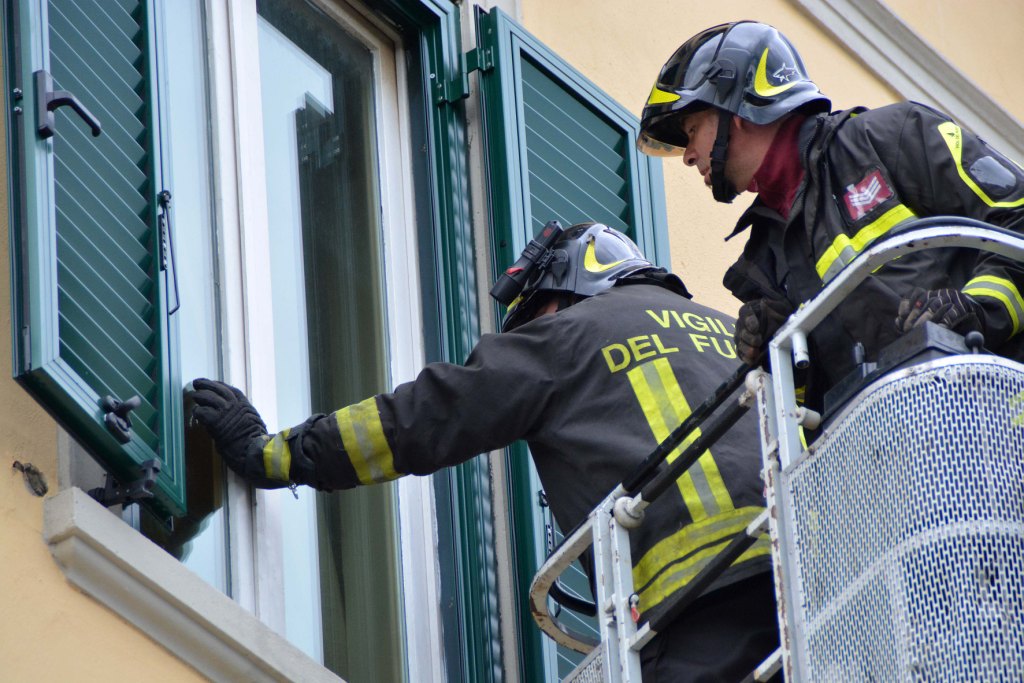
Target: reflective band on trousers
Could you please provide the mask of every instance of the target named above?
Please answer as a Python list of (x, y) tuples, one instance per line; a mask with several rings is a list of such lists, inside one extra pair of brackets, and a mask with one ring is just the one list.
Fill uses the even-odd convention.
[(861, 229), (853, 237), (843, 234), (839, 235), (816, 262), (816, 270), (823, 283), (827, 284), (873, 241), (884, 235), (896, 225), (916, 216), (911, 210), (900, 203), (886, 212), (874, 221)]
[(998, 300), (1005, 308), (1012, 322), (1013, 328), (1011, 336), (1016, 335), (1024, 325), (1024, 300), (1014, 283), (1007, 279), (993, 276), (979, 276), (969, 281), (962, 289), (964, 293), (974, 297), (986, 297)]
[[(705, 565), (715, 557), (735, 535), (743, 531), (764, 508), (752, 506), (734, 509), (720, 515), (687, 525), (671, 536), (660, 541), (635, 564), (632, 572), (636, 591), (640, 598), (640, 610), (646, 612), (689, 583)], [(733, 566), (755, 558), (770, 554), (770, 540), (763, 534), (751, 547), (734, 562)]]
[(392, 452), (383, 431), (375, 398), (371, 397), (365, 400), (337, 411), (335, 417), (344, 447), (361, 484), (382, 483), (402, 476), (394, 470), (394, 460)]

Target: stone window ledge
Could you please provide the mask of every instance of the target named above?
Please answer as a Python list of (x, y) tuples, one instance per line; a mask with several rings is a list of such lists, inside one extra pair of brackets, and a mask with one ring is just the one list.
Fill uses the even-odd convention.
[(78, 488), (69, 488), (45, 501), (43, 537), (69, 582), (113, 611), (213, 681), (290, 681), (344, 683), (340, 678), (309, 657), (225, 595), (213, 588)]

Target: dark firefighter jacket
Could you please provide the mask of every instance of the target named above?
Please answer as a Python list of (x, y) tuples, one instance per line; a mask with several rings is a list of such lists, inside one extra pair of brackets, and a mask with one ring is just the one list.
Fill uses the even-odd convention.
[[(750, 226), (750, 235), (741, 257), (728, 271), (723, 282), (743, 302), (766, 296), (785, 297), (794, 307), (812, 298), (866, 247), (911, 218), (941, 215), (964, 216), (1024, 232), (1024, 169), (936, 111), (915, 103), (900, 103), (869, 111), (862, 108), (810, 117), (800, 131), (800, 153), (805, 172), (787, 221), (757, 199), (741, 218), (731, 237)], [(918, 252), (889, 263), (858, 287), (810, 337), (813, 371), (808, 380), (807, 402), (814, 407), (822, 393), (853, 369), (853, 344), (863, 343), (868, 361), (898, 335), (894, 324), (900, 299), (917, 286), (925, 289), (958, 288), (982, 304), (986, 347), (1005, 356), (1018, 357), (1024, 324), (1024, 265), (972, 250), (943, 249)]]
[[(624, 284), (504, 334), (484, 335), (464, 365), (430, 363), (413, 381), (326, 416), (311, 418), (299, 444), (288, 429), (275, 436), (264, 449), (265, 468), (270, 477), (330, 490), (387, 481), (406, 474), (425, 475), (524, 438), (528, 444), (557, 523), (566, 531), (576, 525), (666, 437), (681, 421), (737, 367), (732, 339), (734, 320), (644, 278), (641, 284)], [(641, 530), (632, 533), (633, 573), (641, 611), (647, 613), (675, 590), (685, 585), (730, 537), (743, 529), (763, 508), (760, 449), (754, 414), (749, 413), (648, 509)], [(753, 546), (712, 588), (716, 588), (769, 568), (769, 549), (766, 539)]]

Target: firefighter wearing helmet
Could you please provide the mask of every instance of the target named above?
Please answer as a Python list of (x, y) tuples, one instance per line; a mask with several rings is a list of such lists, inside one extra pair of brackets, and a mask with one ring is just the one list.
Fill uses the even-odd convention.
[[(627, 235), (603, 224), (585, 223), (564, 230), (550, 222), (501, 276), (492, 293), (508, 309), (500, 334), (484, 334), (464, 364), (431, 363), (412, 381), (326, 415), (314, 415), (301, 424), (272, 435), (240, 389), (209, 379), (193, 380), (194, 418), (207, 428), (227, 465), (255, 487), (306, 485), (326, 491), (380, 483), (408, 475), (425, 475), (523, 439), (527, 441), (554, 517), (562, 529), (573, 529), (612, 489), (627, 478), (674, 428), (738, 366), (732, 344), (732, 318), (692, 301), (681, 280), (650, 263)], [(631, 534), (634, 581), (642, 617), (653, 617), (723, 547), (764, 509), (757, 433), (753, 415), (748, 413), (669, 490), (647, 508), (643, 525)], [(778, 636), (767, 539), (761, 538), (640, 652), (644, 680), (741, 679), (778, 647)]]
[(653, 266), (629, 237), (619, 231), (597, 223), (587, 223), (574, 226), (565, 234), (556, 225), (550, 224), (543, 229), (540, 238), (552, 240), (553, 246), (529, 272), (521, 293), (513, 299), (507, 301), (501, 293), (504, 278), (520, 272), (518, 263), (509, 268), (492, 290), (492, 296), (508, 307), (501, 326), (501, 332), (510, 331), (535, 317), (541, 304), (553, 305), (558, 311), (583, 298), (592, 296), (610, 288), (619, 280), (631, 274), (653, 270)]
[[(1024, 229), (1024, 169), (944, 114), (922, 104), (904, 102), (870, 110), (860, 107), (830, 113), (830, 103), (811, 79), (795, 47), (776, 28), (751, 20), (710, 27), (684, 42), (662, 67), (643, 112), (637, 146), (648, 155), (679, 156), (702, 175), (717, 201), (730, 202), (742, 191), (757, 195), (727, 238), (749, 231), (742, 256), (725, 274), (724, 283), (741, 302), (735, 339), (741, 360), (753, 360), (795, 308), (813, 297), (862, 251), (912, 219), (946, 215), (963, 216), (1017, 231)], [(812, 365), (805, 393), (810, 406), (821, 411), (825, 392), (855, 371), (854, 345), (862, 344), (867, 362), (875, 361), (880, 350), (911, 328), (929, 320), (964, 334), (974, 329), (983, 332), (987, 349), (1020, 360), (1024, 325), (1024, 267), (1000, 256), (956, 249), (917, 252), (881, 269), (856, 289), (811, 336)]]
[[(672, 56), (663, 68), (644, 109), (638, 145), (642, 152), (655, 156), (682, 156), (689, 143), (688, 135), (681, 122), (686, 115), (709, 109), (732, 114), (752, 124), (765, 125), (774, 123), (796, 110), (827, 111), (831, 103), (809, 78), (797, 52), (785, 37), (772, 27), (749, 21), (721, 25), (707, 29), (684, 43)], [(711, 166), (712, 187), (715, 199), (722, 202), (730, 202), (738, 193), (723, 173), (729, 145), (731, 117), (718, 116)]]

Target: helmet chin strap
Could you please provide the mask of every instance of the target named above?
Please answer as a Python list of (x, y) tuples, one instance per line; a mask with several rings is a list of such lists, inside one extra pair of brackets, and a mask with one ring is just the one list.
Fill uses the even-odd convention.
[(739, 193), (734, 186), (725, 176), (725, 169), (730, 133), (730, 127), (732, 116), (728, 111), (719, 110), (718, 128), (717, 135), (711, 154), (710, 164), (711, 168), (711, 183), (713, 198), (717, 201), (723, 203), (730, 203)]

